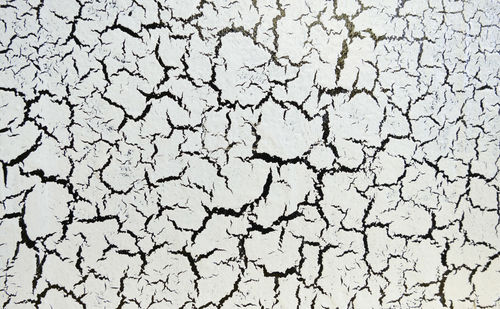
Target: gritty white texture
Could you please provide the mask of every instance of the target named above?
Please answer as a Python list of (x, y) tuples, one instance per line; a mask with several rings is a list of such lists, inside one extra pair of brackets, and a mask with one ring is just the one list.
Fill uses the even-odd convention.
[(493, 0), (252, 0), (98, 1), (76, 0), (0, 0), (0, 308), (500, 308), (500, 2)]

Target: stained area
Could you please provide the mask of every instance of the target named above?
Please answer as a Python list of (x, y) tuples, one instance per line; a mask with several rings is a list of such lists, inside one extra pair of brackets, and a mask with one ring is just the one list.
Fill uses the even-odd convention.
[(250, 0), (246, 1), (176, 0), (169, 1), (5, 0), (0, 2), (0, 306), (4, 308), (497, 308), (500, 304), (500, 145), (499, 46), (500, 2), (492, 0), (465, 1), (431, 0)]

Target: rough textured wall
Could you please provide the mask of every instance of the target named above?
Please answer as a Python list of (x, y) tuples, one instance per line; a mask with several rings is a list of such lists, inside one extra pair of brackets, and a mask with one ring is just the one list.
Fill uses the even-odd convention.
[(496, 308), (500, 303), (500, 255), (499, 160), (500, 144), (499, 26), (500, 3), (495, 0), (464, 1), (432, 0), (341, 0), (164, 1), (4, 0), (0, 2), (0, 157), (2, 169), (0, 196), (0, 303), (3, 308)]

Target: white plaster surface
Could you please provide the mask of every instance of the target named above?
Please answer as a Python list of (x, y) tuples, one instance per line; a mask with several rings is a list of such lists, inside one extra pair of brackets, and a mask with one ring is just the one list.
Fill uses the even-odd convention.
[(0, 0), (0, 308), (500, 308), (500, 2), (493, 0), (343, 0), (182, 0), (172, 1)]

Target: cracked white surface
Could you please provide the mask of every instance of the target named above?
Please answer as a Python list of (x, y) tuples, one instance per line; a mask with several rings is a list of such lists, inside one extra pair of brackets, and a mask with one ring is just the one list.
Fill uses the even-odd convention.
[(0, 219), (0, 304), (5, 308), (500, 308), (500, 123), (499, 42), (500, 4), (496, 1), (257, 0), (239, 1), (35, 1), (3, 0), (0, 4), (0, 156), (2, 171)]

